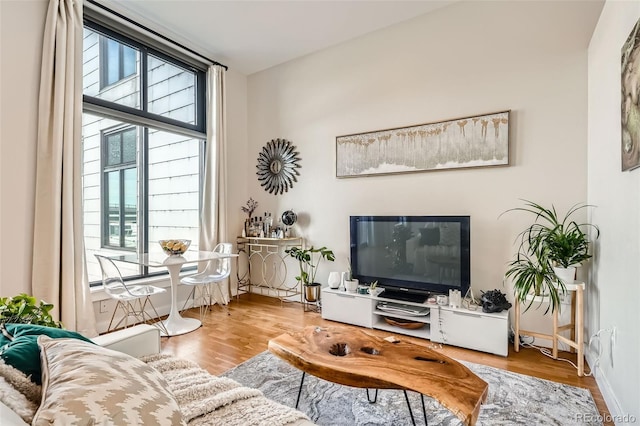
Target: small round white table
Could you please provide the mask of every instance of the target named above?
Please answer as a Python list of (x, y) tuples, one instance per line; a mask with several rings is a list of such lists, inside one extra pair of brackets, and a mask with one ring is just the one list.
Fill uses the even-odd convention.
[(168, 318), (162, 321), (167, 332), (167, 334), (161, 329), (162, 336), (172, 336), (184, 334), (195, 330), (201, 326), (201, 321), (193, 318), (184, 318), (179, 313), (177, 300), (178, 286), (180, 282), (180, 271), (183, 265), (193, 263), (206, 262), (218, 258), (237, 257), (237, 254), (222, 254), (210, 251), (189, 251), (179, 256), (168, 256), (162, 252), (155, 252), (145, 253), (141, 255), (133, 254), (129, 255), (111, 256), (110, 258), (116, 261), (137, 264), (149, 267), (164, 267), (168, 269), (170, 277), (171, 287), (171, 309)]

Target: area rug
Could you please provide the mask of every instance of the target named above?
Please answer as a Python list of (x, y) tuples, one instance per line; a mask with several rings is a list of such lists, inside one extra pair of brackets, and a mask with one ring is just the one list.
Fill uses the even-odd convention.
[[(489, 384), (488, 397), (480, 412), (477, 425), (600, 425), (599, 413), (589, 390), (562, 384), (477, 364), (461, 361)], [(304, 382), (299, 408), (319, 425), (412, 425), (403, 392), (399, 390), (380, 390), (376, 404), (369, 404), (365, 390), (335, 384), (307, 375)], [(302, 373), (270, 353), (266, 351), (221, 375), (235, 380), (246, 386), (259, 389), (269, 398), (286, 405), (294, 407)], [(458, 425), (462, 422), (431, 398), (424, 397), (429, 425)], [(417, 424), (424, 424), (421, 409), (420, 396), (408, 391), (410, 401)]]

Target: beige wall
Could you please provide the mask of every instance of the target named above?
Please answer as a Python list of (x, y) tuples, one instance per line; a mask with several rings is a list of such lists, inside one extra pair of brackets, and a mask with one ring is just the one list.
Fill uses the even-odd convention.
[[(640, 200), (640, 168), (630, 172), (621, 172), (621, 133), (620, 112), (621, 48), (640, 16), (640, 2), (607, 1), (589, 46), (589, 60), (588, 201), (598, 207), (593, 210), (593, 221), (601, 229), (601, 236), (596, 247), (596, 258), (588, 292), (588, 335), (616, 327), (616, 341), (611, 345), (610, 332), (603, 332), (601, 366), (596, 375), (601, 390), (613, 415), (631, 415), (640, 420), (640, 335), (638, 331), (640, 316), (638, 305), (640, 298)], [(589, 358), (595, 361), (597, 344)], [(617, 423), (627, 423), (618, 418)]]
[(42, 42), (47, 4), (46, 0), (22, 1), (4, 1), (0, 1), (0, 43), (2, 55), (0, 63), (1, 112), (0, 133), (0, 242), (0, 292), (0, 296), (8, 296), (23, 292), (30, 292), (35, 172), (35, 161), (37, 130), (37, 111)]
[[(336, 265), (323, 265), (317, 276), (323, 281), (331, 270), (345, 270), (349, 243), (348, 216), (361, 214), (446, 215), (471, 215), (472, 286), (477, 291), (498, 288), (511, 295), (502, 283), (506, 263), (514, 253), (513, 239), (532, 219), (516, 213), (497, 219), (501, 212), (518, 205), (520, 197), (564, 209), (577, 202), (586, 201), (587, 57), (586, 50), (590, 34), (585, 19), (593, 29), (602, 4), (558, 2), (463, 2), (248, 77), (249, 157), (252, 161), (270, 138), (289, 138), (301, 153), (301, 176), (291, 191), (276, 197), (264, 191), (253, 176), (249, 181), (249, 193), (270, 211), (279, 212), (292, 207), (302, 218), (299, 230), (311, 244), (328, 246), (337, 253)], [(344, 179), (335, 178), (335, 136), (493, 112), (511, 108), (511, 166)], [(550, 327), (550, 321), (535, 312), (524, 320), (529, 329)]]

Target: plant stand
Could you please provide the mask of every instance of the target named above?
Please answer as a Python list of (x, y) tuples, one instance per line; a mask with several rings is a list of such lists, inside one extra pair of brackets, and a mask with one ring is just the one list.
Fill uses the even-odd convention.
[[(552, 340), (552, 355), (554, 359), (558, 359), (558, 341), (567, 344), (570, 348), (570, 352), (574, 348), (577, 352), (577, 361), (578, 377), (584, 376), (584, 326), (583, 321), (584, 295), (585, 283), (575, 281), (565, 285), (567, 291), (571, 293), (571, 323), (564, 325), (559, 325), (558, 316), (558, 310), (553, 311), (553, 327), (552, 334), (547, 334), (524, 330), (520, 328), (520, 304), (518, 300), (515, 301), (515, 324), (514, 351), (519, 352), (520, 345), (519, 338), (520, 333), (531, 336)], [(570, 339), (558, 334), (565, 330), (571, 330)]]
[(321, 306), (320, 298), (321, 296), (321, 285), (316, 283), (312, 285), (302, 285), (303, 291), (303, 308), (304, 312), (320, 312)]

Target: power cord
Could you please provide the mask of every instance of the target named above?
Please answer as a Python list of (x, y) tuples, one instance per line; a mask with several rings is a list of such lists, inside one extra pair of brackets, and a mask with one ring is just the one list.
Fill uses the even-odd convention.
[[(605, 332), (609, 333), (613, 333), (613, 329), (602, 329), (590, 337), (587, 350), (590, 351), (594, 341), (598, 340), (598, 347), (597, 356), (593, 366), (590, 366), (589, 373), (585, 372), (584, 376), (588, 377), (593, 375), (594, 371), (598, 368), (602, 352), (603, 345), (600, 341), (600, 335)], [(566, 362), (570, 364), (577, 370), (578, 366), (570, 360), (561, 357), (553, 358), (551, 350), (547, 348), (537, 346), (533, 344), (535, 341), (535, 337), (529, 336), (522, 336), (525, 337), (531, 337), (531, 342), (524, 342), (521, 337), (521, 346), (537, 349), (544, 355), (553, 359)]]
[[(525, 342), (520, 345), (523, 347), (527, 347), (537, 349), (544, 355), (552, 359), (566, 362), (572, 365), (576, 370), (578, 369), (577, 365), (570, 360), (561, 357), (553, 358), (552, 351), (547, 348), (542, 347), (534, 345), (535, 339), (536, 338), (532, 337), (532, 342), (530, 343)], [(593, 374), (593, 370), (591, 368), (588, 373), (584, 372), (584, 376), (590, 376)], [(597, 366), (598, 359), (596, 363)], [(525, 336), (528, 337), (530, 336)]]

